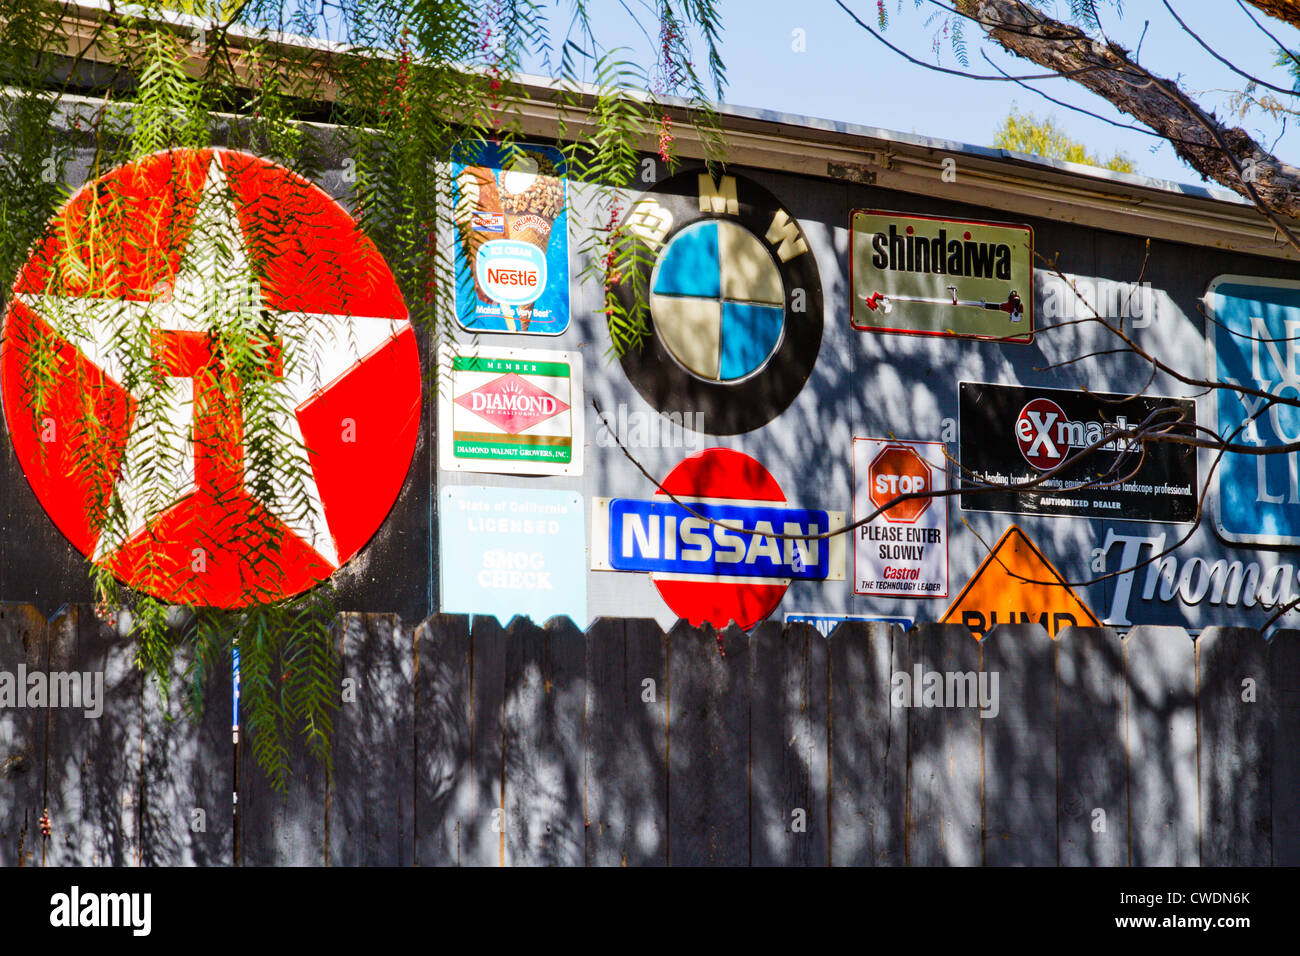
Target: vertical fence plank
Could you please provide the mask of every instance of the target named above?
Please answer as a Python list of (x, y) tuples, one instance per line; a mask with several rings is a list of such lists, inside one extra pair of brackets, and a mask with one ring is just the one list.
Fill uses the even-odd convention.
[(418, 660), (415, 691), (415, 760), (416, 786), (414, 816), (415, 862), (421, 866), (459, 865), (462, 861), (461, 845), (465, 822), (476, 814), (471, 755), (471, 646), (469, 618), (463, 615), (436, 615), (420, 625), (416, 633)]
[(0, 708), (0, 866), (24, 866), (39, 863), (42, 846), (39, 821), (43, 806), (45, 766), (46, 710), (26, 707), (27, 686), (26, 675), (45, 670), (47, 651), (47, 623), (45, 617), (31, 605), (3, 604), (0, 608), (0, 669), (13, 681), (14, 704)]
[(506, 631), (494, 617), (480, 615), (472, 618), (471, 737), (472, 814), (463, 821), (462, 864), (474, 866), (499, 866), (504, 864), (506, 816), (504, 801), (504, 712), (509, 638)]
[(155, 682), (146, 680), (143, 692), (142, 733), (142, 766), (139, 807), (141, 857), (142, 865), (167, 865), (229, 866), (233, 861), (233, 815), (232, 796), (235, 789), (232, 734), (232, 681), (230, 657), (220, 658), (202, 682), (202, 711), (197, 720), (185, 712), (184, 697), (187, 692), (185, 673), (192, 649), (182, 643), (177, 653), (171, 684), (165, 698)]
[(827, 718), (827, 641), (810, 625), (767, 622), (758, 626), (750, 635), (751, 693), (750, 747), (752, 764), (750, 787), (752, 863), (756, 865), (821, 866), (829, 864)]
[(241, 707), (241, 732), (239, 754), (239, 792), (238, 799), (239, 863), (245, 866), (323, 866), (327, 861), (326, 822), (326, 773), (323, 764), (311, 754), (296, 733), (288, 741), (290, 774), (282, 792), (274, 788), (255, 755), (251, 731), (244, 719), (244, 712)]
[(1269, 642), (1268, 652), (1270, 692), (1275, 702), (1273, 737), (1272, 823), (1273, 866), (1300, 866), (1300, 630), (1276, 630)]
[(65, 866), (133, 866), (139, 863), (139, 832), (138, 809), (141, 762), (141, 710), (142, 674), (135, 664), (134, 640), (99, 622), (88, 606), (70, 605), (50, 620), (49, 676), (51, 683), (60, 675), (76, 673), (103, 686), (102, 713), (95, 717), (76, 707), (49, 707), (47, 800), (53, 831), (45, 849), (45, 864)]
[(1258, 631), (1244, 628), (1209, 627), (1196, 640), (1198, 743), (1201, 823), (1200, 832), (1200, 864), (1207, 866), (1250, 866), (1271, 864), (1273, 695), (1269, 682), (1267, 645)]
[[(250, 702), (255, 676), (249, 664), (250, 650), (246, 644), (241, 655), (240, 737), (238, 752), (238, 864), (246, 866), (319, 866), (327, 864), (329, 859), (327, 815), (327, 774), (325, 764), (311, 752), (297, 728), (289, 729), (286, 741), (289, 772), (282, 789), (277, 789), (263, 768), (258, 752), (273, 745), (270, 739), (259, 739)], [(266, 677), (273, 685), (280, 677), (273, 672)]]
[(1057, 698), (1057, 842), (1061, 866), (1124, 866), (1128, 864), (1128, 794), (1125, 759), (1124, 674), (1123, 645), (1113, 629), (1068, 627), (1056, 636)]
[(345, 613), (335, 623), (341, 678), (335, 685), (349, 688), (350, 694), (342, 696), (333, 734), (334, 773), (327, 814), (330, 864), (350, 866), (403, 866), (412, 864), (414, 848), (414, 685), (414, 632), (395, 615)]
[(715, 636), (711, 627), (693, 628), (680, 620), (669, 633), (669, 861), (671, 865), (745, 865), (749, 863), (749, 724), (750, 720), (749, 647), (745, 634), (734, 626)]
[(515, 618), (509, 630), (509, 639), (505, 725), (506, 863), (513, 866), (582, 865), (586, 859), (582, 792), (584, 756), (583, 718), (585, 709), (586, 651), (584, 634), (567, 618), (553, 618), (541, 629), (524, 618)]
[(1195, 666), (1193, 641), (1182, 628), (1158, 627), (1135, 627), (1124, 639), (1126, 678), (1126, 725), (1130, 811), (1129, 839), (1130, 861), (1133, 866), (1193, 866), (1198, 864)]
[[(988, 866), (1025, 865), (1044, 866), (1057, 864), (1056, 817), (1057, 813), (1056, 772), (1055, 656), (1052, 639), (1041, 625), (999, 625), (981, 641), (981, 666), (974, 682), (967, 681), (965, 705), (977, 711), (980, 717), (983, 802), (983, 861)], [(977, 700), (969, 700), (973, 689)]]
[(828, 639), (829, 703), (829, 777), (830, 863), (840, 866), (880, 866), (904, 864), (907, 794), (907, 708), (891, 705), (891, 679), (895, 673), (909, 674), (908, 641), (901, 627), (881, 623), (847, 622), (839, 624)]
[[(907, 850), (909, 866), (951, 865), (970, 866), (982, 864), (979, 710), (972, 708), (931, 707), (913, 699), (908, 714), (909, 768)], [(923, 682), (926, 674), (979, 671), (980, 647), (967, 628), (957, 625), (922, 624), (909, 633), (910, 653), (914, 682), (918, 672)]]
[(586, 637), (587, 662), (585, 770), (586, 818), (586, 863), (599, 866), (640, 865), (666, 865), (668, 842), (667, 792), (668, 681), (666, 637), (653, 620), (600, 618), (591, 624)]

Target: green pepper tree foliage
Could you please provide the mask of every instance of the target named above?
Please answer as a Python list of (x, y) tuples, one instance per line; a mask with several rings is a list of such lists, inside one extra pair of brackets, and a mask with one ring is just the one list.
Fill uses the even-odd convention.
[[(344, 0), (311, 5), (293, 0), (151, 0), (90, 15), (47, 0), (0, 0), (0, 223), (0, 274), (5, 277), (5, 310), (14, 309), (15, 281), (34, 250), (57, 250), (39, 277), (45, 296), (96, 300), (98, 320), (109, 325), (122, 385), (143, 405), (160, 401), (151, 304), (167, 302), (168, 289), (140, 288), (140, 276), (167, 272), (168, 263), (140, 264), (169, 244), (159, 232), (187, 222), (189, 247), (203, 236), (217, 266), (231, 258), (230, 236), (205, 218), (191, 164), (173, 162), (175, 215), (138, 201), (112, 171), (129, 163), (218, 146), (262, 156), (310, 180), (340, 163), (351, 193), (340, 197), (392, 267), (411, 319), (436, 341), (451, 330), (454, 287), (446, 230), (455, 228), (446, 163), (457, 144), (490, 138), (507, 144), (520, 140), (521, 65), (540, 61), (557, 79), (561, 143), (570, 179), (594, 191), (581, 251), (594, 265), (579, 278), (598, 281), (625, 265), (633, 244), (619, 241), (619, 190), (634, 181), (646, 146), (676, 161), (666, 96), (689, 101), (709, 162), (720, 162), (722, 143), (709, 103), (721, 97), (725, 76), (718, 50), (721, 26), (713, 0), (643, 0), (618, 6), (646, 38), (646, 50), (606, 49), (592, 26), (596, 0)], [(220, 528), (237, 542), (243, 591), (227, 608), (201, 607), (197, 589), (162, 558), (169, 535), (201, 536), (212, 529), (164, 528), (158, 518), (175, 497), (178, 456), (191, 437), (161, 423), (123, 455), (122, 408), (111, 408), (102, 379), (69, 361), (61, 343), (86, 334), (83, 310), (48, 309), (10, 342), (20, 356), (23, 399), (39, 424), (69, 373), (82, 376), (71, 430), (85, 454), (61, 464), (84, 492), (87, 527), (100, 541), (134, 542), (132, 588), (103, 547), (88, 563), (99, 612), (109, 626), (131, 630), (138, 665), (165, 691), (176, 682), (191, 718), (202, 713), (204, 688), (229, 673), (234, 647), (240, 657), (242, 718), (254, 756), (276, 788), (284, 789), (295, 735), (329, 768), (332, 725), (340, 694), (332, 632), (335, 604), (328, 580), (299, 596), (280, 590), (283, 528), (264, 514), (235, 514)], [(242, 430), (225, 435), (238, 450), (251, 494), (297, 514), (307, 509), (307, 449), (286, 438), (284, 398), (269, 384), (286, 364), (312, 360), (306, 331), (258, 307), (256, 288), (269, 279), (281, 233), (310, 227), (289, 210), (245, 230), (248, 261), (242, 274), (210, 275), (208, 298), (171, 304), (204, 330), (221, 369), (195, 377), (193, 401), (222, 409)], [(605, 297), (614, 349), (637, 341), (639, 320)], [(70, 185), (71, 164), (89, 156), (89, 175)], [(132, 501), (122, 500), (120, 469), (132, 469)], [(113, 307), (124, 299), (151, 303), (144, 311)]]
[(1085, 144), (1070, 137), (1066, 131), (1052, 116), (1042, 119), (1033, 114), (1020, 112), (1013, 102), (1011, 111), (995, 131), (993, 141), (994, 146), (1032, 155), (1099, 167), (1122, 173), (1136, 172), (1135, 164), (1121, 152), (1115, 151), (1108, 160), (1088, 152)]

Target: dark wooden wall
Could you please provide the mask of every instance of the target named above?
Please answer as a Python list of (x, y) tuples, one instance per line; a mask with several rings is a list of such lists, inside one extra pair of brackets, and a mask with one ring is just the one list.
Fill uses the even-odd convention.
[[(506, 629), (491, 618), (436, 616), (414, 626), (386, 615), (343, 615), (336, 626), (342, 680), (354, 679), (357, 701), (339, 705), (332, 780), (301, 752), (286, 797), (274, 793), (244, 747), (240, 757), (236, 842), (229, 681), (213, 679), (205, 720), (193, 726), (133, 666), (133, 648), (77, 605), (47, 621), (29, 605), (0, 605), (0, 669), (104, 671), (108, 702), (100, 719), (69, 710), (0, 709), (0, 865), (273, 864), (504, 865), (1003, 865), (1300, 864), (1300, 633), (1211, 628), (1194, 641), (1177, 628), (1137, 628), (1121, 640), (1108, 629), (1070, 629), (1053, 642), (1037, 626), (1001, 627), (981, 643), (962, 627), (926, 625), (907, 633), (885, 625), (845, 624), (826, 639), (807, 626), (764, 623), (749, 635), (678, 626), (666, 634), (651, 621), (600, 619), (585, 634), (564, 619), (539, 627), (519, 618)], [(1000, 713), (983, 720), (976, 709), (892, 707), (890, 676), (918, 664), (926, 671), (997, 671)], [(38, 820), (47, 807), (53, 831), (43, 839)]]

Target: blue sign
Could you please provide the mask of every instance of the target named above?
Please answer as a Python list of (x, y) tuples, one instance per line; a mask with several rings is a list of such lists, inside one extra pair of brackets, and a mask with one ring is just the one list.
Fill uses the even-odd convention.
[(567, 616), (581, 627), (587, 624), (585, 513), (582, 496), (576, 492), (497, 487), (449, 486), (441, 490), (439, 522), (441, 589), (441, 610), (445, 613), (490, 614), (505, 623), (515, 615), (525, 615), (540, 624), (552, 616)]
[[(1226, 384), (1250, 387), (1285, 399), (1300, 399), (1300, 283), (1286, 280), (1222, 275), (1211, 284), (1205, 300), (1214, 321), (1208, 335), (1211, 346), (1211, 377)], [(1300, 455), (1294, 454), (1225, 454), (1215, 473), (1215, 521), (1221, 537), (1233, 543), (1268, 545), (1300, 545)], [(1219, 436), (1235, 443), (1268, 447), (1300, 441), (1300, 407), (1270, 404), (1268, 400), (1221, 389), (1216, 395), (1216, 425)]]
[(553, 335), (566, 331), (570, 320), (567, 180), (563, 155), (554, 147), (519, 144), (510, 149), (501, 143), (469, 142), (454, 151), (451, 173), (454, 220), (453, 258), (456, 283), (456, 315), (461, 327), (473, 332), (508, 332)]
[(899, 617), (878, 617), (858, 615), (835, 615), (789, 612), (784, 615), (784, 623), (804, 623), (812, 625), (823, 637), (828, 637), (838, 624), (849, 621), (876, 622), (899, 625), (905, 630), (911, 629), (914, 619)]
[[(609, 564), (615, 570), (737, 577), (824, 580), (830, 575), (830, 550), (828, 541), (783, 539), (771, 535), (816, 535), (832, 530), (830, 516), (826, 511), (789, 507), (742, 504), (689, 503), (692, 510), (706, 518), (733, 526), (710, 524), (669, 500), (612, 499), (609, 503)], [(756, 532), (747, 535), (736, 529)]]

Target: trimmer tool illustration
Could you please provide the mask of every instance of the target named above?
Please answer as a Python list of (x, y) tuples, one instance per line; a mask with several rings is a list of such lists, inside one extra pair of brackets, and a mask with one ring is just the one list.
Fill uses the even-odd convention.
[(905, 296), (901, 295), (890, 296), (880, 292), (874, 292), (870, 295), (860, 294), (859, 296), (871, 310), (887, 315), (892, 311), (895, 302), (908, 302), (976, 308), (992, 311), (1000, 311), (1008, 313), (1012, 322), (1020, 322), (1023, 317), (1023, 307), (1021, 298), (1015, 290), (1011, 290), (1005, 303), (993, 302), (983, 299), (959, 300), (957, 287), (950, 284), (947, 288), (950, 294), (950, 298)]

